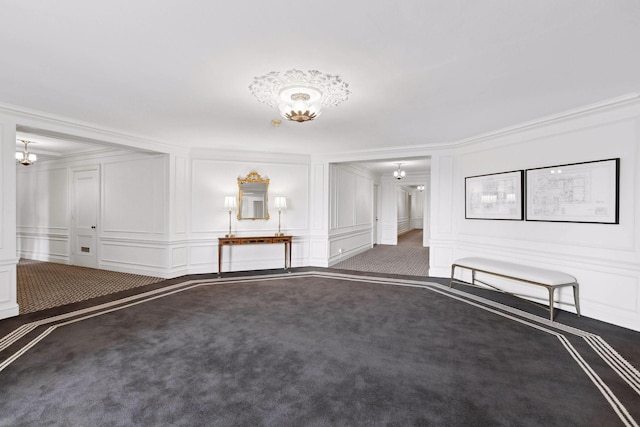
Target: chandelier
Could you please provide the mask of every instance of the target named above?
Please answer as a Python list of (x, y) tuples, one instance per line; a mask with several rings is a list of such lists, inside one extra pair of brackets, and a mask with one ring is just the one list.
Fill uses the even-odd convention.
[(24, 151), (17, 151), (15, 154), (16, 162), (25, 166), (28, 166), (36, 162), (37, 158), (36, 154), (28, 152), (28, 145), (31, 141), (24, 140), (20, 140), (24, 145)]
[(402, 163), (396, 163), (398, 164), (398, 168), (397, 170), (393, 172), (393, 176), (398, 180), (400, 180), (405, 177), (406, 174), (404, 170), (401, 169), (401, 167)]
[(255, 78), (249, 89), (254, 96), (261, 102), (278, 108), (281, 115), (288, 120), (301, 123), (313, 120), (321, 114), (321, 108), (335, 106), (348, 99), (350, 92), (346, 83), (337, 75), (326, 74), (316, 70), (305, 72), (294, 69), (283, 72), (273, 71), (265, 75)]

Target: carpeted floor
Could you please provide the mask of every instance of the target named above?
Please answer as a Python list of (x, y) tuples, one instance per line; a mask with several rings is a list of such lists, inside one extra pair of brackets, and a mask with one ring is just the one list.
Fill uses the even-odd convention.
[[(21, 259), (17, 266), (17, 297), (21, 315), (112, 294), (158, 282), (163, 279), (153, 277), (80, 267), (25, 259)], [(427, 276), (429, 257), (428, 248), (422, 248), (422, 230), (414, 230), (398, 237), (398, 246), (380, 245), (369, 251), (351, 258), (335, 266), (339, 269), (358, 271), (421, 276)]]
[(87, 268), (55, 263), (21, 259), (17, 266), (17, 299), (21, 314), (33, 312), (114, 293), (161, 281), (161, 278)]
[[(0, 425), (368, 425), (517, 425), (636, 426), (640, 416), (640, 374), (624, 357), (637, 356), (640, 334), (562, 312), (570, 326), (440, 285), (421, 281), (320, 271), (176, 282), (139, 295), (74, 312), (22, 324), (0, 340)], [(610, 348), (606, 336), (615, 335), (620, 346)]]
[(422, 238), (423, 234), (422, 230), (414, 230), (398, 237), (398, 245), (378, 245), (360, 254), (356, 255), (334, 265), (334, 268), (345, 270), (417, 276), (428, 277), (429, 265), (429, 247), (422, 247)]

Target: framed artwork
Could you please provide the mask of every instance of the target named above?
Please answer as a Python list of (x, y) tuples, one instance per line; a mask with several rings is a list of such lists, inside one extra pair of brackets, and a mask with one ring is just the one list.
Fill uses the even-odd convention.
[(522, 220), (524, 204), (523, 193), (523, 170), (468, 177), (465, 178), (465, 219), (517, 220)]
[(526, 170), (526, 221), (544, 221), (613, 224), (619, 224), (619, 182), (620, 158), (610, 159), (531, 169)]

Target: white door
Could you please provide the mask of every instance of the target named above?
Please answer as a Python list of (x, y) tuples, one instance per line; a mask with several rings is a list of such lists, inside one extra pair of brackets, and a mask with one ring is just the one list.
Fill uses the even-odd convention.
[(97, 168), (90, 170), (81, 170), (73, 171), (72, 230), (72, 265), (97, 268), (97, 226), (99, 194), (99, 176)]

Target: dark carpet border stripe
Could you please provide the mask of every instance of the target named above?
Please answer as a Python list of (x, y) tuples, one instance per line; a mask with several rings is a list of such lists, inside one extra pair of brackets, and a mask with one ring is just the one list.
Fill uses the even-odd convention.
[(328, 272), (300, 272), (220, 278), (187, 281), (83, 309), (24, 324), (0, 339), (0, 352), (8, 349), (19, 341), (29, 339), (26, 337), (40, 327), (47, 327), (6, 359), (0, 363), (0, 372), (36, 345), (47, 336), (60, 327), (171, 295), (201, 286), (210, 286), (220, 284), (260, 282), (303, 277), (315, 277), (409, 287), (422, 288), (476, 307), (540, 331), (556, 336), (564, 348), (590, 379), (625, 425), (632, 427), (640, 427), (616, 396), (578, 351), (560, 331), (583, 338), (617, 375), (625, 381), (636, 393), (640, 394), (640, 375), (636, 369), (599, 336), (474, 295), (465, 293), (436, 283), (394, 278), (387, 278)]

